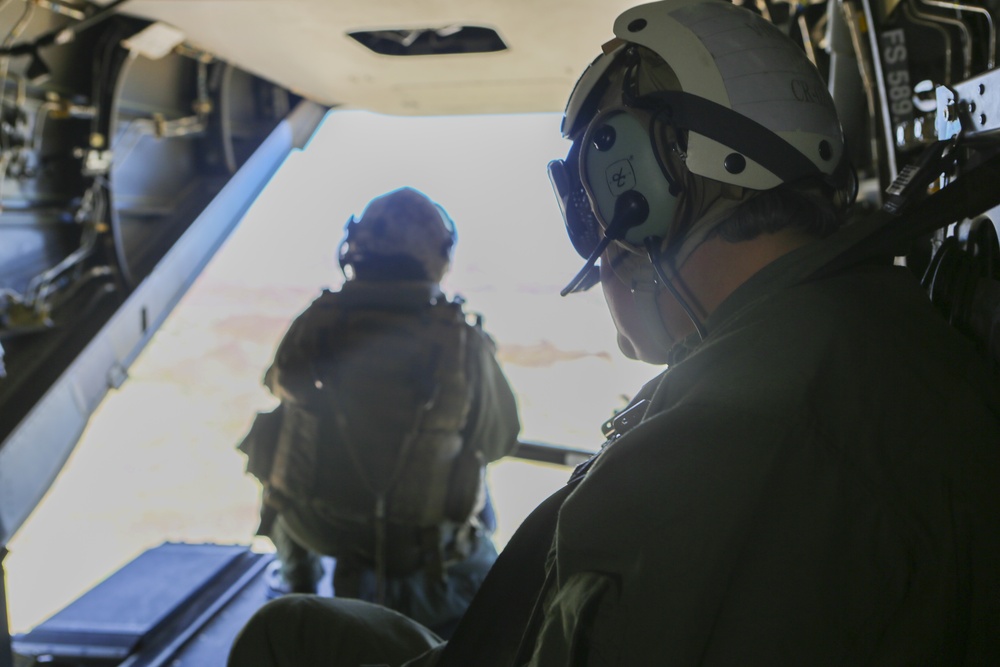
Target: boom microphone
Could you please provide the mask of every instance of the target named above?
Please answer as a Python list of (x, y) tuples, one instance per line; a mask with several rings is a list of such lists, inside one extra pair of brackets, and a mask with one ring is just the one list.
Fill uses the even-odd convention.
[(649, 216), (649, 206), (647, 200), (639, 191), (629, 190), (620, 195), (615, 201), (615, 209), (613, 219), (605, 230), (603, 237), (587, 259), (585, 264), (568, 285), (561, 290), (560, 295), (564, 296), (577, 290), (587, 279), (592, 277), (596, 262), (612, 240), (619, 240), (624, 238), (629, 229), (642, 224)]

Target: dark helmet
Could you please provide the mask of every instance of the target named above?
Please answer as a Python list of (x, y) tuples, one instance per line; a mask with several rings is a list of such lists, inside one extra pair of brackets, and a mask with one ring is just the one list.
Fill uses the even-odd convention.
[(405, 256), (415, 259), (423, 268), (429, 281), (439, 282), (447, 271), (453, 248), (457, 238), (454, 223), (445, 210), (422, 193), (410, 187), (404, 187), (375, 198), (365, 208), (360, 218), (352, 216), (345, 227), (346, 235), (340, 247), (340, 262), (342, 267), (363, 263), (367, 260)]

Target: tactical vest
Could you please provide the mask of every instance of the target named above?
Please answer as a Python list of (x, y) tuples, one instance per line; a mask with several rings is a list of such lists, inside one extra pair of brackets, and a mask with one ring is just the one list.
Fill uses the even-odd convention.
[(482, 492), (483, 459), (463, 440), (472, 394), (467, 375), (467, 357), (472, 339), (483, 334), (468, 323), (460, 303), (441, 300), (414, 306), (351, 304), (338, 293), (327, 293), (311, 306), (309, 332), (301, 343), (312, 349), (311, 389), (305, 401), (285, 408), (285, 419), (269, 484), (281, 494), (306, 504), (330, 526), (323, 538), (328, 555), (376, 568), (381, 578), (407, 574), (421, 568), (440, 577), (447, 561), (464, 558), (470, 546), (465, 537)]

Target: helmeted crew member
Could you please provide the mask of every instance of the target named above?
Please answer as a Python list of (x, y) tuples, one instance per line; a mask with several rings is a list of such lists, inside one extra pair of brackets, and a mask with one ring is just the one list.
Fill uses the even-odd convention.
[(485, 488), (484, 467), (514, 449), (520, 426), (514, 395), (494, 356), (495, 344), (478, 323), (468, 323), (460, 300), (449, 301), (438, 285), (449, 268), (456, 237), (454, 223), (443, 208), (417, 190), (403, 187), (371, 200), (359, 219), (350, 218), (340, 250), (340, 262), (348, 279), (339, 292), (326, 291), (295, 319), (280, 344), (263, 382), (281, 402), (282, 420), (273, 464), (265, 482), (265, 499), (277, 517), (265, 530), (276, 546), (284, 580), (293, 593), (315, 592), (322, 570), (319, 554), (336, 556), (333, 584), (335, 595), (380, 602), (446, 635), (462, 614), (497, 555), (491, 536), (495, 525)]
[[(971, 345), (937, 314), (909, 270), (876, 260), (834, 268), (832, 261), (861, 237), (864, 223), (841, 225), (855, 188), (834, 106), (820, 76), (798, 47), (759, 15), (721, 0), (666, 0), (626, 10), (614, 23), (615, 36), (584, 74), (569, 99), (562, 131), (573, 143), (567, 159), (551, 166), (571, 239), (588, 264), (565, 292), (590, 285), (590, 267), (600, 258), (600, 279), (625, 355), (670, 367), (635, 396), (628, 429), (612, 428), (603, 451), (574, 474), (568, 489), (544, 502), (509, 542), (450, 642), (438, 644), (414, 626), (367, 609), (313, 608), (303, 599), (264, 609), (247, 624), (231, 655), (231, 665), (273, 665), (244, 657), (280, 646), (278, 629), (295, 619), (298, 655), (342, 664), (491, 665), (991, 665), (1000, 662), (1000, 392)], [(382, 649), (374, 651), (334, 643), (351, 624), (363, 624)], [(551, 525), (551, 543), (515, 549), (521, 534)], [(489, 625), (490, 609), (512, 627), (506, 632)], [(522, 599), (514, 582), (533, 582)], [(521, 601), (503, 605), (504, 593)]]

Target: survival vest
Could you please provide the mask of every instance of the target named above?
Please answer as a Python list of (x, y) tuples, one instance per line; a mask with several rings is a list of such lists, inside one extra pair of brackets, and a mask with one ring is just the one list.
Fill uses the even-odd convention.
[(460, 301), (439, 300), (415, 304), (352, 302), (341, 293), (325, 293), (309, 308), (301, 342), (311, 360), (305, 400), (283, 404), (283, 421), (268, 482), (273, 492), (309, 506), (329, 527), (323, 537), (329, 555), (377, 569), (380, 583), (388, 576), (404, 575), (422, 568), (439, 577), (448, 561), (464, 558), (470, 549), (471, 518), (481, 502), (483, 455), (463, 439), (473, 393), (467, 373), (467, 356), (489, 341), (478, 324), (469, 325)]

